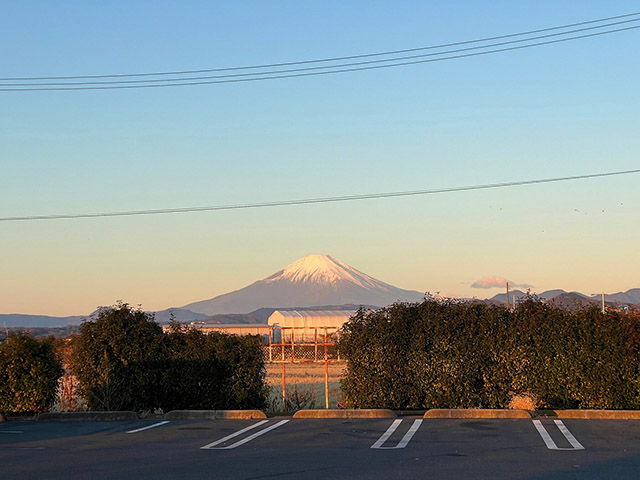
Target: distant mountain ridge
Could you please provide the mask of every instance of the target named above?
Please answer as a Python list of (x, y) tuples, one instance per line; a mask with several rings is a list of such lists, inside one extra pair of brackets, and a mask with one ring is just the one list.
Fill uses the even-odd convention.
[[(13, 328), (17, 327), (34, 328), (55, 328), (69, 326), (76, 326), (81, 324), (83, 320), (90, 318), (95, 312), (84, 316), (74, 316), (60, 317), (40, 315), (16, 314), (0, 314), (0, 328)], [(156, 321), (160, 323), (165, 322), (169, 322), (172, 313), (175, 319), (182, 322), (194, 321), (204, 319), (206, 315), (177, 308), (172, 308), (164, 310), (150, 313), (154, 313)]]
[(605, 301), (608, 301), (620, 303), (635, 304), (640, 303), (640, 288), (633, 288), (624, 292), (620, 292), (613, 294), (605, 294)]
[(63, 327), (69, 325), (76, 325), (80, 324), (84, 316), (74, 316), (60, 317), (40, 315), (16, 314), (0, 314), (0, 328), (7, 327), (47, 327), (52, 328)]
[[(587, 295), (580, 292), (570, 292), (560, 289), (555, 289), (537, 293), (531, 292), (531, 294), (545, 301), (551, 301), (556, 304), (566, 306), (571, 302), (577, 302), (583, 304), (599, 304), (601, 301), (601, 295)], [(634, 288), (624, 292), (620, 292), (612, 294), (604, 294), (605, 304), (610, 305), (618, 305), (622, 304), (633, 305), (640, 304), (640, 288)], [(509, 292), (510, 300), (521, 298), (528, 294), (517, 289)], [(495, 295), (488, 300), (493, 302), (506, 303), (506, 292)]]
[(328, 255), (312, 254), (302, 258), (270, 276), (249, 285), (241, 289), (206, 300), (188, 304), (181, 308), (208, 315), (225, 314), (240, 314), (249, 313), (261, 308), (277, 308), (310, 307), (326, 305), (343, 305), (347, 304), (385, 306), (400, 301), (417, 302), (423, 300), (424, 294), (418, 291), (406, 290), (390, 285), (374, 278)]

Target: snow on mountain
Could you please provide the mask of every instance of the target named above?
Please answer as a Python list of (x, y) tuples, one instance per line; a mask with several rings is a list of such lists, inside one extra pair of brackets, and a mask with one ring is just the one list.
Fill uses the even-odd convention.
[(308, 283), (325, 284), (350, 283), (368, 289), (375, 289), (392, 290), (396, 288), (377, 280), (328, 255), (312, 254), (304, 257), (288, 266), (264, 280), (267, 283), (273, 282), (288, 281), (292, 283)]
[(347, 304), (385, 306), (398, 301), (422, 301), (423, 293), (398, 288), (376, 279), (330, 256), (315, 254), (306, 256), (268, 277), (241, 289), (206, 300), (186, 305), (182, 308), (207, 315), (237, 313), (248, 313), (262, 307), (276, 308)]

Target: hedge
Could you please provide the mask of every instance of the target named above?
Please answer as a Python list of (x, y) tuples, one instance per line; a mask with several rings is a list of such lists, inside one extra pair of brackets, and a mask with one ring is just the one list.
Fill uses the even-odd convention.
[(217, 333), (205, 334), (198, 330), (182, 327), (175, 321), (169, 332), (164, 333), (152, 315), (119, 302), (112, 307), (100, 309), (96, 319), (82, 323), (79, 334), (72, 341), (72, 370), (79, 380), (78, 390), (91, 410), (125, 410), (146, 411), (182, 409), (223, 409), (262, 408), (266, 405), (267, 391), (265, 380), (265, 365), (258, 337), (238, 337)]
[(58, 382), (63, 373), (61, 361), (55, 356), (52, 339), (40, 341), (21, 333), (9, 333), (5, 342), (0, 345), (0, 412), (39, 412), (46, 411), (54, 402), (57, 394)]
[(72, 340), (71, 368), (78, 381), (78, 392), (85, 401), (90, 410), (134, 410), (138, 411), (153, 410), (157, 401), (156, 397), (159, 380), (159, 373), (157, 369), (150, 369), (149, 365), (158, 365), (163, 358), (161, 348), (163, 337), (162, 327), (153, 321), (153, 315), (131, 307), (126, 304), (119, 304), (112, 307), (99, 309), (97, 317), (93, 320), (83, 322), (78, 333)]
[(263, 409), (266, 405), (268, 388), (265, 382), (266, 371), (259, 336), (236, 336), (213, 332), (205, 334), (199, 330), (186, 328), (174, 324), (172, 330), (165, 335), (165, 345), (166, 359), (160, 369), (162, 390), (158, 396), (158, 407), (166, 411), (174, 409)]
[(420, 304), (396, 304), (378, 311), (360, 310), (342, 329), (339, 345), (341, 356), (347, 360), (347, 373), (341, 385), (346, 406), (360, 408), (422, 409), (433, 408), (507, 408), (514, 396), (527, 395), (534, 399), (537, 408), (617, 409), (640, 409), (640, 319), (637, 314), (612, 311), (602, 314), (596, 306), (568, 311), (529, 297), (510, 311), (506, 307), (459, 301), (428, 298)]

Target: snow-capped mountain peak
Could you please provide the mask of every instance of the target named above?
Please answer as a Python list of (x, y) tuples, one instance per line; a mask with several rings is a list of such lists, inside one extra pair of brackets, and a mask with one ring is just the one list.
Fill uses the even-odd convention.
[(420, 301), (424, 295), (420, 292), (400, 289), (376, 279), (328, 255), (313, 254), (307, 255), (265, 279), (257, 281), (241, 289), (218, 296), (211, 299), (192, 303), (184, 307), (194, 312), (210, 315), (221, 313), (248, 313), (262, 307), (284, 308), (289, 307), (307, 307), (333, 305), (366, 305), (385, 306), (397, 301)]
[(311, 254), (305, 256), (264, 280), (270, 282), (288, 281), (294, 283), (306, 283), (333, 284), (345, 282), (356, 284), (364, 288), (370, 288), (375, 285), (382, 283), (338, 260), (328, 255), (318, 254)]

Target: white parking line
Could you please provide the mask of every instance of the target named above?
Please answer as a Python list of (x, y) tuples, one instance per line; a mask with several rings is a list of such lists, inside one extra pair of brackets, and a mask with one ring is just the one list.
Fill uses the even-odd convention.
[(546, 445), (548, 449), (552, 450), (565, 451), (584, 450), (584, 448), (571, 433), (563, 423), (561, 420), (554, 420), (554, 422), (560, 431), (562, 433), (572, 446), (572, 448), (562, 448), (558, 447), (543, 425), (540, 420), (532, 420), (536, 428)]
[(283, 420), (277, 423), (255, 433), (233, 444), (223, 447), (216, 447), (216, 445), (222, 444), (231, 439), (241, 435), (268, 422), (268, 420), (263, 420), (227, 436), (221, 439), (199, 448), (202, 449), (232, 449), (243, 445), (256, 438), (289, 422), (289, 420)]
[(200, 448), (203, 449), (209, 449), (214, 446), (225, 442), (230, 439), (238, 436), (244, 433), (260, 426), (268, 422), (268, 420), (263, 420), (250, 426), (233, 433), (219, 440), (206, 445)]
[(563, 423), (561, 420), (554, 420), (554, 422), (576, 451), (577, 450), (583, 450), (584, 448), (571, 433)]
[(157, 423), (140, 428), (134, 430), (128, 431), (125, 433), (130, 434), (137, 433), (142, 431), (157, 427), (167, 424), (170, 421), (162, 421)]
[(403, 420), (399, 419), (393, 421), (393, 422), (387, 430), (371, 447), (375, 449), (381, 448), (381, 447), (395, 431)]
[(375, 449), (398, 449), (405, 448), (419, 428), (422, 423), (422, 419), (415, 420), (410, 428), (397, 445), (392, 447), (384, 447), (383, 445), (390, 437), (400, 425), (402, 421), (401, 419), (396, 419), (387, 430), (370, 448)]

